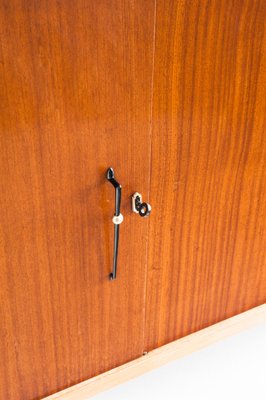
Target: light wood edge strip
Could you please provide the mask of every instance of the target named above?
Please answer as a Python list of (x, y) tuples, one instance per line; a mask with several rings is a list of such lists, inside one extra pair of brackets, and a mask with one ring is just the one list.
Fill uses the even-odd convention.
[(56, 399), (63, 400), (84, 400), (145, 373), (151, 370), (161, 366), (169, 362), (185, 356), (189, 354), (251, 327), (266, 322), (266, 303), (262, 305), (230, 318), (180, 339), (156, 349), (137, 359), (73, 386), (49, 396), (42, 400), (52, 400)]

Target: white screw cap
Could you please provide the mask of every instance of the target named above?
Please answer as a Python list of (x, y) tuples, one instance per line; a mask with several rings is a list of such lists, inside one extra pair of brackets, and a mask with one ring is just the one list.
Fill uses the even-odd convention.
[(122, 223), (123, 221), (123, 216), (120, 212), (119, 216), (113, 216), (112, 221), (115, 225), (118, 225)]

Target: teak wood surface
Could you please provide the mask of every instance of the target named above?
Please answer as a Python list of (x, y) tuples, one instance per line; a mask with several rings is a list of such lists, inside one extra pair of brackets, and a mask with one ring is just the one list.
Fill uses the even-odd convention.
[(152, 163), (150, 201), (153, 207), (154, 218), (150, 217), (147, 302), (146, 313), (146, 350), (152, 349), (265, 302), (266, 298), (266, 85), (266, 40), (264, 28), (266, 17), (266, 1), (240, 1), (217, 0), (179, 1), (157, 0), (152, 131)]
[[(150, 175), (149, 171), (150, 125), (154, 22), (154, 1), (119, 1), (112, 5), (109, 1), (32, 1), (4, 1), (0, 0), (0, 96), (1, 111), (0, 140), (0, 238), (1, 242), (0, 293), (0, 400), (29, 400), (38, 399), (141, 356), (143, 352), (144, 324), (145, 268), (148, 226), (130, 212), (130, 195), (139, 188), (148, 195)], [(111, 165), (114, 169), (117, 179), (122, 185), (122, 212), (126, 221), (121, 225), (118, 264), (118, 280), (110, 282), (107, 277), (112, 272), (113, 240), (114, 189), (105, 178), (105, 172)]]
[(154, 369), (188, 355), (205, 347), (210, 346), (219, 341), (224, 340), (231, 336), (243, 331), (266, 323), (266, 304), (264, 304), (239, 314), (177, 340), (173, 341), (150, 352), (147, 352), (141, 357), (94, 377), (45, 398), (44, 400), (87, 400), (104, 391), (126, 382)]
[[(19, 400), (36, 400), (132, 360), (152, 349), (260, 304), (266, 301), (266, 232), (265, 178), (266, 48), (264, 26), (266, 18), (265, 0), (146, 0), (57, 1), (0, 0), (0, 362), (0, 399)], [(114, 190), (104, 177), (109, 166), (114, 168), (117, 180), (123, 185), (121, 210), (124, 216), (120, 237), (117, 280), (111, 283), (107, 277), (112, 270)], [(138, 190), (153, 207), (149, 219), (141, 218), (131, 212), (130, 194)]]

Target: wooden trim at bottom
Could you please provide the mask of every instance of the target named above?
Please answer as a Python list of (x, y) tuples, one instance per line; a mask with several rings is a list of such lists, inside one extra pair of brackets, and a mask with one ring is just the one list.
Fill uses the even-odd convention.
[(253, 326), (266, 322), (266, 304), (264, 304), (204, 329), (156, 349), (135, 360), (78, 384), (45, 398), (45, 400), (52, 400), (56, 399), (63, 400), (84, 400), (97, 394), (145, 373), (153, 369), (161, 366), (169, 362), (185, 356), (191, 353)]

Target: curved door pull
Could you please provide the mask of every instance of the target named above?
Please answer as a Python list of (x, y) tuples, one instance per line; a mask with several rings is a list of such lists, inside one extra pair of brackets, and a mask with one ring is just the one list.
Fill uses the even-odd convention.
[(140, 193), (136, 192), (132, 195), (132, 211), (139, 214), (142, 217), (147, 217), (149, 216), (151, 211), (151, 207), (149, 203), (142, 202), (142, 196)]
[(114, 186), (115, 190), (115, 213), (112, 219), (112, 221), (114, 224), (114, 245), (113, 266), (113, 272), (109, 275), (109, 279), (112, 280), (116, 279), (117, 269), (118, 246), (119, 242), (119, 226), (123, 221), (123, 216), (120, 212), (121, 196), (121, 192), (122, 186), (115, 180), (114, 176), (114, 172), (113, 168), (108, 168), (106, 175), (107, 180)]

